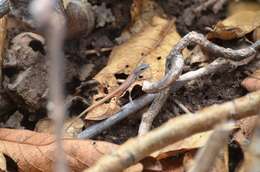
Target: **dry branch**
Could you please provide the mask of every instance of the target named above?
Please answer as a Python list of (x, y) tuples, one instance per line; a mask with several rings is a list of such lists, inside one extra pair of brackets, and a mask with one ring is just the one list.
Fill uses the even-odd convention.
[(219, 153), (224, 147), (225, 144), (227, 144), (228, 137), (230, 132), (235, 128), (235, 124), (232, 122), (228, 122), (216, 127), (207, 142), (205, 146), (200, 149), (196, 156), (195, 162), (194, 165), (188, 172), (207, 172), (212, 170), (214, 163)]
[(112, 172), (121, 171), (131, 165), (136, 163), (141, 160), (148, 155), (157, 150), (182, 139), (190, 136), (196, 133), (206, 131), (211, 129), (217, 124), (225, 120), (230, 119), (238, 120), (239, 119), (257, 114), (260, 109), (260, 90), (249, 94), (243, 97), (218, 105), (213, 105), (195, 113), (194, 115), (185, 115), (181, 116), (169, 121), (160, 127), (152, 131), (141, 137), (137, 137), (129, 140), (125, 143), (116, 151), (109, 155), (105, 156), (98, 161), (94, 166), (84, 171), (99, 172), (108, 171)]
[(258, 41), (246, 48), (235, 50), (229, 48), (225, 48), (217, 45), (209, 41), (201, 34), (194, 32), (190, 32), (179, 41), (177, 45), (173, 48), (167, 58), (168, 61), (170, 61), (168, 66), (165, 68), (169, 68), (169, 72), (166, 74), (164, 78), (157, 82), (153, 83), (147, 82), (149, 81), (144, 82), (143, 87), (144, 92), (153, 93), (158, 92), (168, 87), (174, 83), (178, 78), (180, 73), (181, 73), (184, 63), (183, 62), (183, 58), (182, 53), (183, 49), (190, 45), (195, 43), (201, 46), (207, 50), (207, 51), (216, 55), (217, 56), (227, 58), (233, 60), (238, 61), (256, 54), (257, 50), (260, 46), (260, 41)]
[(40, 26), (44, 29), (46, 35), (48, 56), (50, 61), (49, 77), (50, 99), (48, 103), (49, 107), (49, 116), (53, 119), (55, 123), (56, 143), (56, 158), (55, 171), (59, 171), (63, 172), (67, 171), (65, 156), (63, 149), (62, 141), (63, 135), (63, 125), (65, 117), (66, 112), (65, 107), (63, 82), (64, 80), (64, 75), (63, 66), (64, 68), (63, 44), (65, 36), (65, 18), (54, 10), (57, 5), (58, 1), (44, 0), (35, 0), (32, 4), (32, 13)]
[(7, 21), (7, 17), (5, 16), (1, 18), (0, 21), (0, 29), (1, 27), (0, 34), (0, 89), (2, 89), (2, 82), (3, 78), (2, 69), (3, 60), (5, 51), (6, 40), (7, 28), (6, 29)]
[(151, 128), (154, 118), (158, 115), (160, 111), (167, 99), (169, 95), (170, 91), (170, 89), (168, 88), (162, 91), (158, 94), (156, 96), (148, 110), (142, 115), (141, 123), (140, 124), (139, 128), (138, 135), (141, 136), (147, 133)]

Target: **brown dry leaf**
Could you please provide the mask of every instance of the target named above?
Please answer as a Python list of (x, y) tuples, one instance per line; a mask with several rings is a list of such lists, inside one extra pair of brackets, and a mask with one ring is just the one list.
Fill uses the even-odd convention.
[(230, 0), (229, 4), (228, 5), (228, 16), (232, 15), (233, 14), (237, 13), (241, 11), (256, 11), (260, 10), (260, 3), (256, 1), (240, 0), (239, 1), (235, 0)]
[(260, 89), (260, 69), (258, 69), (254, 71), (253, 74), (252, 74), (246, 78), (242, 81), (241, 85), (249, 91), (252, 92)]
[(238, 11), (234, 14), (230, 16), (226, 19), (222, 21), (218, 22), (214, 28), (214, 30), (209, 33), (208, 36), (209, 39), (215, 38), (219, 38), (225, 40), (229, 40), (242, 37), (247, 34), (251, 32), (260, 26), (260, 10), (256, 11), (244, 10), (246, 11)]
[[(129, 75), (136, 66), (141, 63), (145, 63), (150, 64), (150, 68), (145, 71), (142, 75), (142, 80), (157, 81), (164, 75), (165, 67), (165, 60), (170, 51), (174, 46), (180, 39), (180, 37), (176, 30), (174, 21), (171, 21), (154, 16), (152, 25), (145, 27), (143, 31), (133, 36), (126, 42), (114, 48), (110, 56), (107, 66), (100, 71), (94, 78), (96, 80), (100, 83), (99, 94), (95, 96), (95, 100), (100, 97), (104, 97), (106, 95), (103, 90), (108, 90), (110, 92), (119, 86), (116, 74), (120, 74)], [(91, 120), (99, 120), (109, 116), (116, 110), (110, 109), (111, 110), (98, 108), (102, 110), (96, 110), (100, 113), (89, 112), (86, 119)], [(130, 89), (137, 84), (141, 85), (141, 81), (134, 84)], [(118, 107), (117, 105), (112, 107)]]
[(161, 159), (173, 156), (177, 154), (178, 153), (184, 152), (188, 152), (192, 150), (197, 149), (205, 145), (212, 132), (213, 131), (209, 131), (205, 132), (199, 133), (185, 139), (168, 146), (160, 150), (153, 153), (152, 156), (158, 158), (156, 159)]
[[(0, 149), (2, 153), (8, 156), (14, 160), (17, 164), (19, 171), (27, 171), (34, 172), (43, 171), (45, 172), (52, 171), (54, 163), (53, 164), (54, 159), (55, 143), (55, 137), (52, 135), (41, 133), (34, 132), (26, 130), (0, 129)], [(92, 165), (98, 159), (105, 154), (115, 150), (118, 146), (114, 144), (106, 142), (100, 141), (83, 140), (67, 139), (63, 139), (64, 150), (66, 155), (67, 162), (72, 172), (73, 171), (81, 171), (86, 168)]]
[[(76, 117), (71, 117), (73, 118), (67, 118), (64, 123), (64, 129), (66, 129), (64, 135), (69, 138), (75, 138), (82, 130), (84, 126), (84, 123), (82, 119), (76, 119)], [(54, 134), (55, 126), (54, 122), (52, 119), (48, 118), (44, 118), (40, 120), (36, 123), (35, 130), (37, 132), (43, 133)], [(68, 129), (67, 126), (69, 125), (71, 125)], [(72, 125), (70, 124), (72, 123)], [(73, 121), (73, 124), (72, 122)]]
[(252, 135), (254, 131), (255, 126), (258, 118), (258, 116), (253, 116), (245, 118), (244, 118), (236, 122), (239, 127), (238, 131), (234, 133), (233, 138), (241, 147), (242, 148), (246, 148), (248, 145)]
[(152, 0), (134, 0), (131, 6), (131, 12), (130, 10), (131, 16), (131, 18), (130, 25), (124, 30), (119, 38), (117, 38), (118, 43), (122, 43), (129, 39), (132, 36), (138, 33), (147, 26), (148, 26), (152, 25), (153, 21), (152, 21), (154, 16), (158, 16), (161, 17), (165, 16), (163, 10), (160, 5), (158, 5), (156, 1)]

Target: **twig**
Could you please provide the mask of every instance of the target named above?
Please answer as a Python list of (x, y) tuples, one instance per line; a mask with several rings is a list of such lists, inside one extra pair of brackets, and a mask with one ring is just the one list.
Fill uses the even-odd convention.
[(245, 155), (245, 165), (244, 163), (245, 170), (243, 171), (254, 172), (259, 172), (260, 155), (260, 151), (259, 147), (260, 143), (260, 119), (259, 116), (256, 125), (256, 126), (252, 139), (252, 141), (248, 149), (246, 154)]
[(106, 48), (96, 49), (86, 50), (85, 53), (87, 55), (95, 54), (99, 56), (100, 56), (100, 52), (107, 52), (112, 50), (114, 48), (112, 47), (108, 47)]
[(2, 17), (9, 12), (9, 0), (0, 0), (0, 19)]
[[(159, 93), (156, 97), (152, 104), (146, 113), (143, 114), (141, 122), (139, 129), (139, 136), (142, 135), (143, 135), (149, 131), (152, 125), (152, 123), (155, 117), (157, 116), (168, 97), (168, 96), (169, 89), (167, 88)], [(196, 71), (187, 73), (186, 75), (190, 73), (196, 74), (195, 73), (197, 72), (198, 75), (193, 75), (194, 77), (193, 79), (197, 78), (195, 77), (200, 77), (200, 72), (205, 75), (208, 74), (218, 71), (216, 70), (224, 67), (224, 64), (230, 64), (230, 65), (235, 67), (246, 64), (251, 61), (254, 57), (255, 56), (251, 56), (251, 57), (244, 59), (238, 62), (235, 62), (233, 61), (220, 58), (217, 59), (208, 66), (204, 68), (202, 68)], [(183, 109), (185, 113), (190, 114), (191, 112), (185, 107), (179, 103), (178, 102), (177, 100), (174, 101)], [(185, 79), (185, 74), (178, 78), (181, 80), (182, 76), (184, 77)], [(179, 80), (176, 81), (178, 84)]]
[(155, 95), (156, 94), (149, 94), (147, 95), (142, 97), (132, 101), (132, 102), (129, 103), (122, 107), (122, 110), (111, 117), (99, 123), (92, 126), (91, 126), (83, 131), (78, 135), (78, 138), (83, 139), (87, 138), (91, 138), (102, 132), (102, 131), (127, 117), (128, 115), (133, 113), (141, 109), (146, 105), (148, 104), (154, 99)]
[(130, 139), (122, 145), (115, 151), (111, 154), (103, 156), (95, 165), (84, 171), (89, 172), (101, 172), (105, 171), (114, 172), (121, 171), (131, 165), (136, 163), (145, 157), (153, 152), (166, 146), (174, 143), (180, 140), (199, 132), (203, 132), (211, 129), (217, 124), (225, 120), (230, 119), (238, 120), (243, 118), (257, 114), (260, 110), (260, 91), (257, 91), (240, 98), (218, 105), (213, 105), (195, 113), (194, 115), (183, 115), (169, 121), (164, 124), (160, 127), (150, 132), (143, 136)]
[(184, 106), (179, 100), (175, 99), (174, 102), (176, 104), (187, 114), (191, 114), (193, 113), (189, 111), (189, 109)]
[(166, 60), (170, 60), (170, 68), (171, 68), (164, 78), (159, 81), (155, 83), (151, 83), (147, 81), (143, 83), (143, 89), (145, 92), (152, 93), (158, 92), (168, 87), (172, 84), (177, 80), (179, 75), (182, 70), (184, 64), (183, 63), (183, 57), (181, 53), (184, 48), (191, 44), (196, 43), (198, 44), (207, 50), (207, 51), (219, 56), (220, 57), (228, 58), (237, 61), (241, 60), (250, 56), (255, 55), (257, 50), (260, 46), (260, 41), (255, 42), (255, 43), (248, 47), (243, 49), (235, 50), (229, 48), (225, 48), (217, 45), (209, 41), (201, 34), (194, 32), (190, 32), (190, 33), (183, 37), (178, 43), (171, 51)]
[(234, 128), (235, 127), (235, 123), (233, 122), (228, 122), (216, 127), (212, 134), (208, 140), (205, 146), (200, 149), (196, 156), (196, 158), (194, 164), (194, 166), (187, 172), (206, 172), (211, 171), (215, 161), (219, 153), (224, 146), (227, 142), (229, 134)]
[(56, 140), (56, 152), (55, 171), (59, 171), (64, 172), (68, 171), (66, 164), (62, 141), (63, 135), (63, 126), (65, 115), (65, 107), (63, 81), (64, 83), (64, 72), (63, 70), (64, 64), (63, 60), (64, 56), (62, 51), (65, 34), (65, 18), (54, 10), (57, 5), (58, 1), (44, 0), (35, 0), (32, 4), (32, 13), (41, 26), (45, 29), (45, 33), (47, 38), (47, 46), (48, 54), (50, 62), (49, 77), (50, 96), (49, 105), (50, 117), (54, 119), (55, 124)]
[[(78, 135), (78, 138), (82, 139), (91, 138), (102, 132), (104, 130), (110, 127), (125, 118), (132, 113), (133, 113), (142, 108), (146, 105), (152, 102), (153, 100), (159, 93), (155, 94), (149, 94), (137, 99), (133, 101), (133, 104), (129, 103), (122, 107), (122, 110), (111, 117), (99, 123), (92, 126), (91, 126), (83, 131)], [(230, 64), (235, 65), (231, 63), (231, 61), (226, 59), (218, 58), (208, 65), (195, 71), (188, 72), (188, 73), (181, 75), (172, 88), (171, 91), (176, 91), (189, 81), (206, 75), (214, 73), (219, 70), (223, 71), (223, 67), (230, 67)], [(249, 57), (247, 61), (252, 60), (252, 57)], [(241, 65), (246, 63), (235, 62), (240, 64)], [(138, 102), (143, 102), (139, 104)], [(235, 67), (237, 67), (236, 64)]]
[(160, 111), (162, 107), (166, 101), (169, 95), (170, 91), (169, 87), (156, 95), (153, 101), (153, 102), (147, 111), (142, 116), (141, 122), (139, 128), (138, 135), (141, 136), (147, 133), (151, 128), (153, 121)]
[(6, 39), (7, 31), (6, 24), (7, 26), (7, 18), (8, 17), (4, 16), (0, 19), (0, 28), (1, 26), (0, 35), (0, 87), (1, 91), (2, 89), (3, 73), (2, 72), (3, 60), (5, 52)]

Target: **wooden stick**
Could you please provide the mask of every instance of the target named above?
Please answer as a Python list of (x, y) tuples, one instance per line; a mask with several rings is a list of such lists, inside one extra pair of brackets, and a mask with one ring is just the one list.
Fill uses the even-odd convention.
[(86, 172), (102, 172), (106, 171), (113, 172), (121, 171), (133, 164), (137, 163), (139, 161), (155, 151), (192, 135), (199, 132), (203, 132), (211, 129), (217, 124), (228, 119), (232, 119), (236, 120), (257, 114), (260, 110), (260, 90), (249, 94), (243, 97), (218, 105), (213, 105), (195, 113), (194, 115), (183, 115), (178, 117), (173, 120), (170, 120), (160, 127), (150, 132), (143, 136), (130, 139), (125, 143), (119, 147), (116, 151), (111, 154), (103, 156), (94, 166), (84, 171)]

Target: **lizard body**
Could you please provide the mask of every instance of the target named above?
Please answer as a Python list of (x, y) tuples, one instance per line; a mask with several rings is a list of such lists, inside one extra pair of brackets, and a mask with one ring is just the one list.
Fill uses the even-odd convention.
[(116, 96), (117, 97), (121, 95), (132, 85), (142, 72), (143, 72), (150, 66), (147, 64), (141, 64), (135, 69), (134, 70), (120, 86), (116, 89), (110, 93), (105, 97), (99, 101), (95, 103), (86, 109), (82, 112), (69, 124), (67, 128), (69, 128), (76, 120), (80, 118), (87, 113), (100, 105), (104, 103), (108, 100)]

